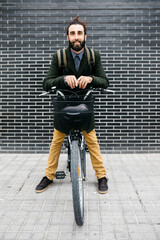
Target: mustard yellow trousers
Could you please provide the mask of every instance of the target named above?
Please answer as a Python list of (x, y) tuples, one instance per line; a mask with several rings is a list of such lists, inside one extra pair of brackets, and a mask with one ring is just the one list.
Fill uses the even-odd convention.
[[(97, 179), (99, 179), (106, 176), (106, 171), (103, 165), (103, 159), (101, 154), (100, 151), (99, 145), (97, 139), (95, 130), (92, 130), (92, 131), (88, 133), (85, 131), (83, 131), (83, 134), (89, 151), (92, 164), (94, 170), (97, 177)], [(56, 171), (58, 166), (58, 162), (62, 144), (66, 135), (63, 133), (55, 129), (54, 130), (53, 135), (53, 139), (51, 143), (48, 160), (48, 166), (46, 169), (45, 174), (48, 179), (53, 180)]]

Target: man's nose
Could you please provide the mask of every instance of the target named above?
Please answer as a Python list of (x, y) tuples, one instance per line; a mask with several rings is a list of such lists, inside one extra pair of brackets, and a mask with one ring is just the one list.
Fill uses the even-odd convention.
[(76, 32), (75, 37), (75, 39), (78, 39), (78, 34)]

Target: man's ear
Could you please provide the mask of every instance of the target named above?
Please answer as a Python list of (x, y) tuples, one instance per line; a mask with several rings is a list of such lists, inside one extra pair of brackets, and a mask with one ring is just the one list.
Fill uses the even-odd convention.
[(87, 39), (87, 35), (85, 33), (85, 41)]
[(67, 36), (67, 40), (69, 40), (68, 34)]

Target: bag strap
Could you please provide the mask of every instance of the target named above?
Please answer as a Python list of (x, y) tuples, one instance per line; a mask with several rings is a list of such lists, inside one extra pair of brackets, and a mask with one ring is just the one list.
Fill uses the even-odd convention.
[(67, 61), (65, 49), (66, 51), (65, 47), (64, 49), (59, 49), (57, 52), (58, 61), (58, 65), (60, 69), (63, 68), (65, 68), (67, 65)]
[(95, 57), (94, 50), (90, 48), (85, 47), (87, 53), (88, 65), (90, 65), (91, 74), (92, 72), (93, 74), (93, 70), (95, 66)]

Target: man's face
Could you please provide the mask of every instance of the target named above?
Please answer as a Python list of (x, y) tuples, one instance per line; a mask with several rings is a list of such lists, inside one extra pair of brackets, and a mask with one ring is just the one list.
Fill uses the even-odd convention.
[(68, 32), (67, 38), (69, 41), (69, 45), (73, 50), (77, 52), (81, 51), (84, 47), (85, 45), (85, 41), (87, 37), (84, 33), (84, 29), (82, 25), (78, 24), (74, 24), (69, 27)]

